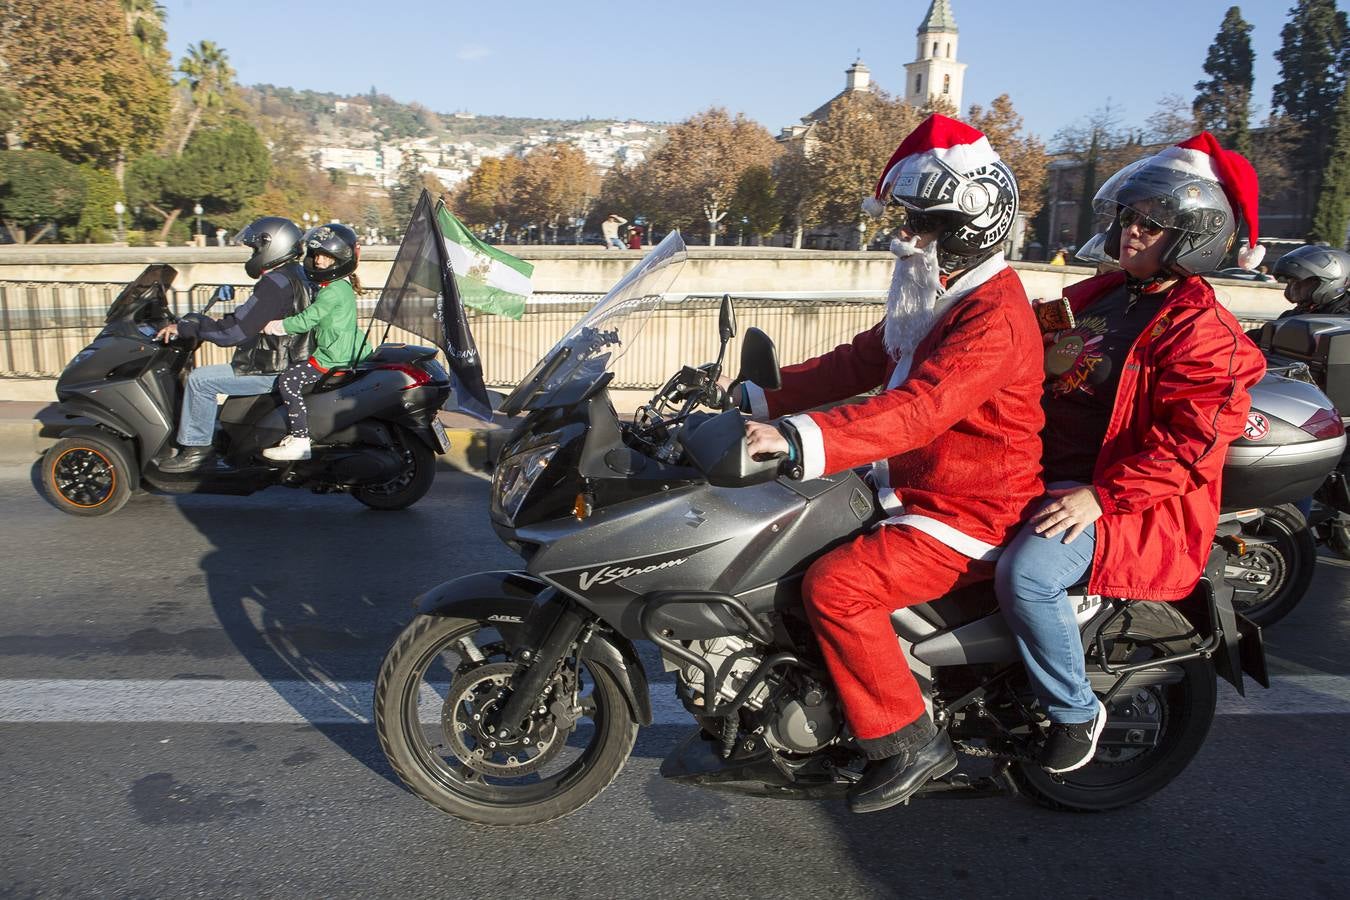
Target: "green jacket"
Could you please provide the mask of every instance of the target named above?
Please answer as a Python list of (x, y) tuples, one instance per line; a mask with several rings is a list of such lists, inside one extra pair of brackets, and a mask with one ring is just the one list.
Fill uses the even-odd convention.
[(299, 334), (313, 330), (315, 341), (314, 360), (324, 369), (349, 367), (369, 356), (371, 351), (358, 327), (355, 292), (348, 280), (342, 279), (327, 284), (320, 289), (311, 305), (298, 314), (283, 319), (283, 326), (288, 334)]

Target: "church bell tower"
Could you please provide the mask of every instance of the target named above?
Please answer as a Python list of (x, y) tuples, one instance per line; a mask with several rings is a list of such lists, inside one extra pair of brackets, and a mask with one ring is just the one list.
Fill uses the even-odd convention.
[(933, 101), (942, 100), (951, 105), (959, 117), (962, 113), (962, 98), (963, 78), (966, 64), (957, 62), (958, 29), (948, 0), (932, 0), (926, 16), (917, 33), (917, 52), (915, 61), (906, 65), (906, 82), (905, 99), (912, 106), (921, 107)]

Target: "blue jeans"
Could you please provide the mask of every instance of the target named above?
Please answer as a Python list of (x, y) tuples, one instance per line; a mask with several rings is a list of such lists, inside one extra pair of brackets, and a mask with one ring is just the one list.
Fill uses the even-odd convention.
[(1090, 568), (1095, 547), (1095, 522), (1071, 543), (1063, 544), (1064, 531), (1049, 539), (1040, 535), (1027, 523), (998, 558), (995, 576), (995, 589), (1002, 612), (1012, 628), (1034, 692), (1051, 721), (1069, 724), (1091, 721), (1097, 714), (1097, 703), (1086, 674), (1083, 643), (1065, 588), (1078, 583)]
[(178, 437), (178, 443), (184, 447), (203, 447), (212, 445), (217, 411), (217, 394), (236, 396), (253, 396), (271, 392), (276, 380), (276, 375), (236, 375), (228, 363), (195, 368), (189, 374), (184, 392)]

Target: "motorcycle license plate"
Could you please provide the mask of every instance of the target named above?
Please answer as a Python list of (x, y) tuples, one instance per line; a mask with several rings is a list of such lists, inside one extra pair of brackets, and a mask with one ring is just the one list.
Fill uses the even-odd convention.
[(438, 420), (433, 419), (432, 424), (432, 429), (439, 447), (439, 453), (443, 454), (447, 452), (451, 446), (443, 424)]

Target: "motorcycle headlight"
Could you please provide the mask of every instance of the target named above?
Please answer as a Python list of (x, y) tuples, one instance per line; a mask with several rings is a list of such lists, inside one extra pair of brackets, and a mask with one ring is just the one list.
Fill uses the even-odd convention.
[(533, 486), (562, 445), (554, 443), (536, 447), (509, 457), (498, 464), (493, 476), (492, 511), (495, 517), (508, 524), (512, 523)]

